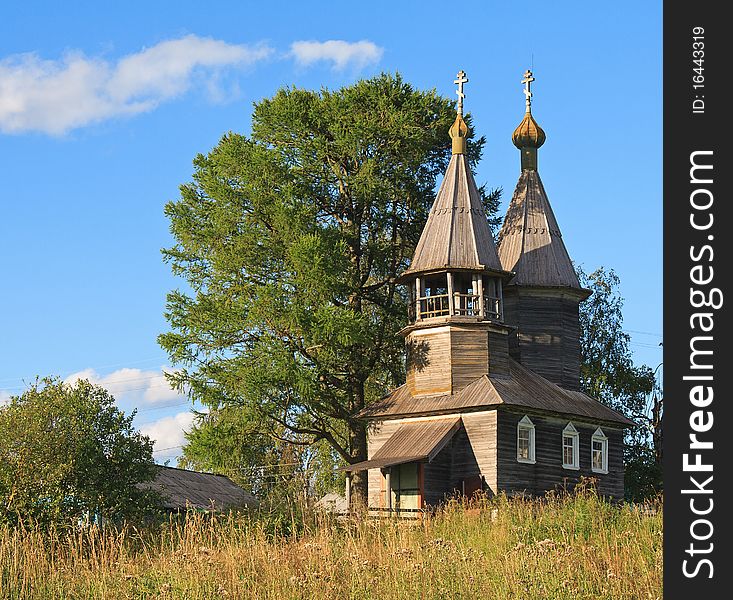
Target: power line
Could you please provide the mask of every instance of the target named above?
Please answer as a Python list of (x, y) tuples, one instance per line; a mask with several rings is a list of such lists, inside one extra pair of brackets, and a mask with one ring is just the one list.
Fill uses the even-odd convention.
[(640, 331), (638, 330), (623, 329), (622, 331), (629, 333), (644, 335), (646, 335), (656, 337), (662, 337), (662, 334), (651, 332)]
[(172, 446), (170, 447), (153, 450), (153, 453), (157, 453), (165, 451), (183, 448), (183, 445), (175, 445), (177, 446)]
[[(95, 370), (117, 367), (123, 367), (129, 365), (134, 365), (163, 360), (168, 360), (168, 357), (159, 356), (141, 359), (136, 360), (97, 366), (85, 367), (81, 369), (72, 370), (71, 373), (80, 372), (86, 370)], [(9, 381), (14, 381), (31, 379), (35, 379), (36, 375), (24, 376), (12, 377), (0, 379), (0, 382)]]
[[(161, 371), (158, 373), (141, 377), (133, 377), (125, 379), (120, 379), (109, 381), (105, 381), (103, 375), (99, 380), (98, 384), (105, 386), (113, 386), (119, 384), (131, 383), (136, 382), (153, 380), (165, 375), (166, 371)], [(150, 387), (159, 387), (162, 385), (169, 385), (167, 381), (165, 383), (138, 388), (134, 388), (124, 391), (133, 391), (141, 389), (147, 389)], [(25, 389), (27, 385), (18, 385), (14, 386), (4, 387), (5, 390), (10, 390)], [(7, 379), (7, 381), (14, 381), (21, 378), (15, 379)], [(89, 370), (95, 370), (95, 368), (89, 368)], [(85, 379), (84, 377), (80, 377), (80, 379)], [(64, 380), (68, 378), (67, 376)]]

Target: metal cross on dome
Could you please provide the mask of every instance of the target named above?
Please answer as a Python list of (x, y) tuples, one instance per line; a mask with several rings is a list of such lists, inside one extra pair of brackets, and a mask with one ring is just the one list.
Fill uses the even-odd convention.
[(458, 85), (458, 90), (455, 91), (458, 96), (457, 112), (461, 116), (463, 116), (463, 99), (465, 98), (465, 94), (463, 92), (463, 85), (469, 81), (464, 71), (460, 70), (457, 75), (457, 79), (453, 82)]
[(532, 71), (528, 69), (525, 73), (522, 82), (526, 88), (523, 91), (526, 97), (526, 102), (527, 112), (530, 112), (532, 94), (531, 89), (531, 83), (536, 80), (533, 76)]

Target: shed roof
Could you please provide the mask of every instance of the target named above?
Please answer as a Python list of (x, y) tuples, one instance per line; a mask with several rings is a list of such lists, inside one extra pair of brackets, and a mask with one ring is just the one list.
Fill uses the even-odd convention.
[(560, 230), (538, 172), (531, 169), (524, 169), (521, 174), (506, 214), (503, 225), (499, 233), (498, 253), (503, 269), (517, 273), (510, 283), (518, 286), (563, 287), (582, 289), (563, 240)]
[(348, 508), (345, 496), (332, 492), (326, 494), (315, 503), (314, 507), (319, 510), (336, 514), (348, 514)]
[(461, 412), (501, 406), (514, 406), (542, 412), (585, 418), (592, 421), (601, 421), (626, 426), (634, 423), (619, 413), (581, 392), (566, 390), (530, 370), (509, 358), (509, 376), (495, 376), (483, 375), (455, 394), (424, 396), (412, 396), (405, 384), (392, 393), (362, 410), (358, 416), (369, 419), (402, 417), (419, 414), (443, 414), (453, 412)]
[(461, 426), (461, 417), (454, 417), (446, 419), (438, 419), (409, 423), (401, 426), (395, 432), (377, 451), (370, 460), (346, 466), (342, 470), (353, 472), (373, 468), (378, 468), (418, 461), (430, 461), (439, 453)]
[(257, 502), (256, 498), (236, 484), (224, 475), (210, 474), (159, 465), (156, 465), (157, 469), (154, 480), (142, 485), (160, 493), (163, 499), (163, 506), (168, 509), (177, 510), (181, 509), (224, 510), (232, 508), (240, 508), (256, 506)]
[(477, 187), (466, 158), (465, 154), (453, 154), (422, 233), (410, 266), (404, 275), (448, 268), (503, 271), (501, 265)]

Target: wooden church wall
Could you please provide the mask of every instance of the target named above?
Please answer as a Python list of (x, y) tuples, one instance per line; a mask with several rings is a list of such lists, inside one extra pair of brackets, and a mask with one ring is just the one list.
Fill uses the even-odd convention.
[[(457, 465), (461, 468), (460, 475), (463, 479), (479, 473), (483, 476), (486, 484), (493, 494), (497, 489), (497, 410), (481, 412), (467, 413), (462, 415), (463, 424), (468, 438), (470, 440), (472, 459), (470, 457)], [(478, 473), (472, 470), (472, 460), (476, 463)]]
[(578, 300), (548, 291), (548, 295), (530, 294), (507, 285), (505, 289), (505, 320), (507, 324), (519, 327), (517, 333), (510, 341), (509, 352), (514, 358), (531, 370), (567, 389), (579, 390), (580, 361), (579, 320)]
[(410, 333), (406, 341), (407, 347), (407, 372), (406, 383), (412, 395), (422, 395), (446, 393), (451, 393), (451, 337), (449, 328), (445, 326), (424, 330), (420, 330)]
[[(394, 432), (398, 429), (401, 424), (399, 421), (382, 421), (370, 423), (368, 431), (368, 458), (371, 459), (374, 455)], [(370, 469), (368, 472), (368, 506), (373, 507), (380, 507), (381, 503), (382, 475), (380, 469)]]
[(411, 394), (415, 396), (458, 392), (483, 374), (509, 375), (509, 343), (507, 335), (484, 327), (450, 324), (452, 325), (411, 332), (407, 338), (407, 374), (406, 381)]
[(528, 415), (535, 426), (535, 464), (517, 462), (517, 424), (525, 414), (498, 410), (498, 445), (497, 449), (498, 489), (510, 494), (524, 492), (539, 495), (556, 488), (565, 481), (571, 489), (582, 476), (596, 478), (599, 494), (620, 499), (624, 495), (623, 430), (600, 426), (608, 439), (608, 474), (594, 473), (591, 468), (591, 438), (598, 425), (571, 420), (579, 435), (579, 470), (564, 469), (562, 465), (562, 431), (570, 420), (534, 415)]
[[(497, 410), (461, 414), (463, 425), (446, 446), (424, 469), (424, 496), (426, 503), (435, 505), (444, 500), (446, 496), (461, 490), (463, 481), (482, 476), (492, 494), (497, 491)], [(369, 436), (368, 457), (371, 458), (386, 441), (403, 423), (424, 420), (412, 418), (370, 423)], [(381, 500), (382, 474), (380, 469), (370, 469), (368, 475), (369, 497), (369, 506), (379, 507)]]
[(509, 338), (514, 336), (489, 330), (489, 354), (490, 372), (491, 376), (509, 376)]
[(488, 373), (489, 361), (489, 348), (488, 331), (484, 329), (478, 329), (471, 327), (452, 326), (450, 332), (450, 353), (453, 393), (457, 392), (482, 375)]
[(436, 505), (452, 494), (456, 489), (455, 473), (453, 469), (453, 458), (456, 451), (467, 444), (465, 433), (461, 430), (455, 434), (453, 438), (440, 453), (436, 456), (432, 462), (425, 464), (423, 482), (424, 486), (423, 497), (426, 504), (431, 505)]

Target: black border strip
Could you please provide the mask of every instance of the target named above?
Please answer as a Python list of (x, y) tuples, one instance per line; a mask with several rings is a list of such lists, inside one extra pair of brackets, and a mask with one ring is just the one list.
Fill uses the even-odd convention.
[[(725, 354), (731, 338), (728, 304), (733, 303), (729, 282), (732, 272), (733, 252), (727, 218), (728, 206), (733, 201), (729, 175), (733, 172), (727, 136), (733, 135), (730, 116), (725, 109), (733, 100), (724, 94), (731, 51), (728, 45), (733, 36), (719, 3), (699, 1), (695, 2), (664, 2), (664, 129), (663, 133), (664, 163), (664, 402), (664, 598), (699, 599), (730, 598), (733, 587), (733, 540), (731, 536), (731, 466), (733, 459), (731, 408), (730, 374), (733, 370)], [(713, 448), (691, 448), (691, 433), (700, 442), (712, 442)], [(712, 169), (698, 168), (691, 173), (691, 156), (696, 152), (693, 159), (697, 165), (712, 165)], [(714, 352), (691, 356), (691, 343), (694, 349)], [(692, 470), (696, 462), (713, 471)], [(712, 317), (693, 317), (697, 313), (708, 313)], [(702, 325), (714, 325), (710, 331), (702, 331)], [(714, 306), (693, 307), (706, 301)], [(694, 50), (703, 50), (705, 55), (693, 54)], [(693, 465), (684, 470), (684, 460)], [(712, 379), (690, 379), (706, 376)]]

